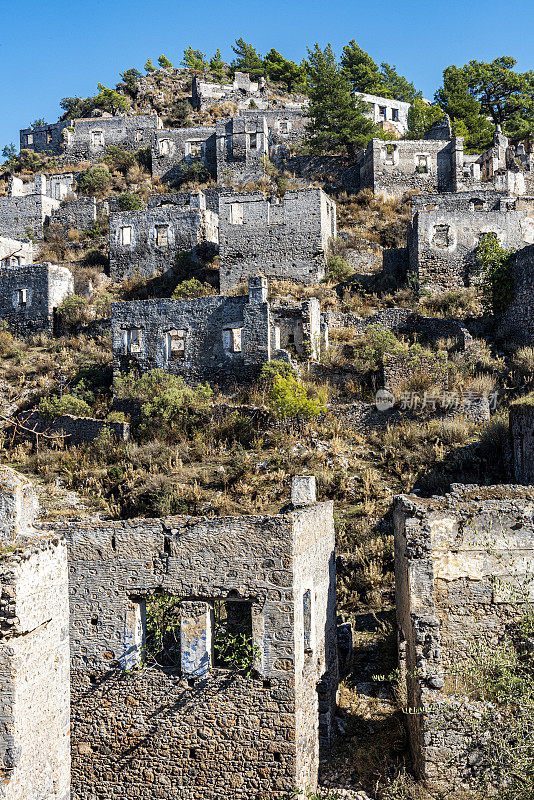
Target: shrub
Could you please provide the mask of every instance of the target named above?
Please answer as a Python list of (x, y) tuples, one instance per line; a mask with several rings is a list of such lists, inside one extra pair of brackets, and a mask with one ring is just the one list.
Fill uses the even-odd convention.
[(291, 375), (296, 375), (290, 363), (287, 362), (280, 359), (273, 359), (273, 360), (263, 365), (259, 377), (260, 384), (267, 386), (272, 386), (279, 377), (287, 378)]
[(107, 415), (106, 419), (110, 422), (119, 423), (123, 423), (128, 422), (128, 418), (123, 412), (117, 411), (112, 411)]
[(505, 249), (494, 234), (484, 234), (481, 239), (476, 251), (476, 259), (482, 274), (483, 303), (486, 310), (494, 314), (499, 314), (505, 311), (511, 301), (512, 293), (511, 260), (514, 251)]
[(141, 210), (143, 207), (143, 202), (140, 196), (135, 193), (124, 192), (116, 196), (116, 201), (121, 211), (126, 211)]
[(95, 166), (85, 170), (78, 176), (78, 188), (81, 194), (98, 197), (104, 196), (111, 184), (111, 176), (107, 166)]
[(112, 145), (112, 146), (107, 147), (103, 161), (108, 165), (111, 170), (118, 171), (124, 174), (136, 163), (136, 157), (134, 153), (117, 146)]
[(177, 187), (179, 187), (186, 183), (196, 183), (194, 184), (207, 183), (211, 177), (209, 170), (202, 161), (193, 161), (180, 165), (177, 175), (174, 182)]
[(534, 347), (521, 347), (513, 355), (511, 360), (512, 362), (512, 366), (522, 374), (526, 375), (534, 373)]
[(0, 356), (7, 358), (15, 355), (18, 351), (16, 346), (15, 341), (12, 335), (9, 331), (4, 328), (0, 328)]
[(378, 326), (369, 326), (364, 336), (357, 344), (357, 350), (356, 355), (359, 361), (368, 368), (376, 368), (382, 361), (385, 353), (394, 354), (402, 350), (407, 349), (392, 331), (386, 329)]
[(476, 314), (480, 312), (480, 302), (477, 296), (474, 288), (465, 288), (448, 291), (440, 294), (434, 294), (422, 297), (420, 303), (422, 310), (434, 316), (447, 317), (462, 317)]
[(88, 309), (88, 304), (85, 299), (77, 295), (73, 294), (66, 297), (58, 308), (57, 312), (63, 324), (67, 329), (71, 330), (75, 329), (78, 325), (88, 323), (90, 316)]
[(279, 376), (275, 380), (269, 398), (269, 404), (276, 415), (281, 418), (312, 418), (326, 411), (325, 405), (318, 399), (313, 400), (308, 398), (305, 387), (297, 380), (293, 374), (286, 377)]
[(83, 400), (70, 394), (66, 394), (61, 396), (55, 395), (41, 398), (38, 408), (39, 412), (46, 418), (51, 418), (67, 414), (75, 416), (91, 416), (91, 407)]
[(84, 263), (90, 266), (100, 267), (104, 268), (108, 266), (109, 260), (105, 254), (100, 251), (96, 249), (92, 249), (87, 251), (84, 257)]
[(202, 283), (195, 278), (190, 278), (179, 283), (174, 290), (171, 297), (176, 300), (177, 300), (207, 296), (213, 293), (213, 289), (208, 283)]
[(353, 267), (340, 255), (336, 254), (333, 254), (328, 257), (326, 272), (326, 280), (329, 282), (343, 282), (353, 275), (354, 271)]

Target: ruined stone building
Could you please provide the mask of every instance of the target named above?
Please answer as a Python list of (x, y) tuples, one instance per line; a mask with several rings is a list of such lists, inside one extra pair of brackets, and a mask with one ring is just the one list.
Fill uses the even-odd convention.
[(519, 344), (530, 345), (534, 344), (534, 245), (531, 244), (518, 251), (513, 257), (511, 263), (511, 295), (509, 305), (499, 321), (498, 331), (499, 337)]
[(474, 191), (440, 195), (436, 194), (415, 194), (412, 199), (412, 219), (408, 237), (410, 271), (416, 276), (421, 287), (433, 291), (449, 290), (471, 285), (476, 280), (480, 271), (476, 263), (476, 249), (483, 235), (493, 234), (504, 247), (516, 250), (534, 242), (534, 204), (531, 198), (518, 198), (494, 191)]
[[(36, 502), (30, 484), (9, 469), (1, 477), (1, 527), (4, 540), (17, 546), (4, 560), (0, 574), (4, 602), (0, 611), (0, 667), (3, 682), (2, 715), (6, 722), (0, 737), (4, 786), (13, 800), (69, 800), (106, 800), (112, 795), (130, 800), (184, 800), (201, 791), (206, 800), (258, 800), (266, 796), (281, 800), (292, 792), (316, 787), (320, 749), (329, 747), (337, 684), (334, 530), (332, 502), (315, 503), (315, 480), (307, 477), (293, 479), (291, 507), (275, 516), (202, 518), (180, 517), (108, 521), (91, 518), (56, 523), (50, 533), (35, 520)], [(150, 641), (147, 626), (155, 601), (174, 604), (176, 624), (172, 664), (159, 662), (157, 653), (142, 665)], [(244, 673), (230, 667), (213, 644), (230, 635), (243, 635), (251, 644), (253, 664)], [(69, 695), (69, 633), (70, 637), (70, 700)]]
[(182, 377), (189, 383), (208, 382), (220, 385), (256, 379), (263, 364), (273, 359), (290, 360), (292, 355), (316, 360), (327, 345), (327, 339), (321, 329), (320, 305), (315, 297), (299, 305), (271, 305), (267, 300), (267, 280), (259, 274), (250, 278), (248, 296), (227, 297), (219, 295), (185, 300), (159, 299), (113, 303), (111, 323), (115, 374), (135, 369), (144, 372), (159, 367)]
[(534, 485), (534, 406), (528, 398), (524, 400), (518, 400), (511, 404), (509, 415), (509, 426), (513, 473), (515, 479), (518, 483)]
[(265, 174), (266, 163), (269, 153), (269, 138), (266, 118), (262, 115), (255, 115), (251, 117), (233, 117), (227, 120), (217, 120), (216, 134), (217, 181), (221, 184), (238, 184), (256, 180)]
[(100, 116), (63, 121), (52, 125), (21, 130), (20, 135), (21, 149), (25, 149), (65, 156), (65, 160), (75, 162), (82, 160), (99, 161), (106, 153), (106, 147), (115, 146), (134, 151), (151, 146), (154, 132), (163, 126), (156, 114), (132, 116), (113, 116), (105, 112)]
[(67, 268), (47, 263), (0, 268), (0, 319), (19, 335), (29, 335), (42, 330), (52, 332), (54, 331), (56, 319), (56, 310), (67, 296), (74, 293), (74, 282), (72, 274)]
[(20, 240), (27, 239), (30, 235), (39, 239), (43, 237), (44, 227), (50, 223), (52, 213), (60, 207), (60, 201), (47, 195), (47, 180), (45, 175), (38, 175), (30, 185), (32, 189), (30, 193), (0, 197), (0, 236)]
[(194, 109), (201, 110), (226, 103), (234, 104), (238, 111), (250, 108), (267, 108), (269, 100), (264, 77), (256, 81), (252, 81), (247, 73), (236, 72), (232, 83), (220, 84), (202, 81), (198, 76), (193, 76), (192, 93), (192, 104)]
[[(165, 272), (173, 268), (177, 253), (181, 251), (190, 251), (194, 257), (199, 247), (216, 246), (218, 242), (218, 215), (206, 208), (206, 200), (202, 191), (173, 196), (173, 202), (165, 203), (166, 197), (162, 195), (161, 204), (153, 205), (146, 210), (117, 212), (110, 215), (109, 229), (110, 233), (109, 246), (110, 276), (118, 281), (136, 274), (149, 277), (156, 273)], [(177, 204), (180, 198), (183, 204)]]
[(498, 714), (483, 702), (469, 699), (456, 689), (455, 672), (462, 660), (475, 654), (478, 647), (490, 651), (502, 642), (511, 625), (522, 616), (526, 599), (534, 600), (529, 572), (534, 554), (533, 488), (518, 486), (471, 486), (453, 485), (449, 495), (427, 499), (413, 496), (396, 498), (394, 509), (396, 601), (401, 671), (406, 682), (408, 712), (406, 716), (416, 773), (433, 788), (447, 789), (466, 788), (484, 767), (484, 751), (503, 736), (508, 714)]
[(41, 175), (42, 174), (36, 174), (31, 182), (25, 182), (19, 177), (14, 175), (10, 177), (8, 187), (8, 197), (21, 197), (33, 194), (41, 194), (53, 199), (61, 201), (68, 197), (75, 197), (77, 189), (77, 179), (78, 173), (72, 172)]
[(306, 284), (319, 283), (324, 277), (329, 244), (337, 236), (336, 217), (336, 205), (320, 188), (311, 187), (303, 189), (286, 191), (283, 199), (275, 198), (268, 199), (263, 192), (238, 193), (220, 197), (219, 216), (220, 289), (223, 294), (229, 293), (256, 272), (261, 271), (270, 279), (288, 280)]
[(159, 178), (166, 183), (172, 183), (179, 179), (186, 169), (195, 162), (201, 162), (215, 178), (217, 168), (215, 127), (204, 126), (166, 130), (162, 129), (155, 132), (152, 142), (152, 175)]
[(0, 236), (0, 267), (15, 267), (20, 265), (33, 263), (33, 254), (34, 248), (33, 243), (29, 240), (22, 241)]
[(377, 125), (387, 132), (392, 133), (398, 138), (404, 135), (408, 130), (408, 115), (411, 105), (410, 103), (363, 93), (356, 93), (363, 101), (369, 105), (369, 115), (375, 125)]

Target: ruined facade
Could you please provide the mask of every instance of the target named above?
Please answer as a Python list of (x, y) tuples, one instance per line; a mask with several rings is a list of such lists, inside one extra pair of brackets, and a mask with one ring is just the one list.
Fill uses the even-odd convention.
[(411, 105), (410, 103), (363, 93), (358, 93), (359, 98), (369, 105), (369, 115), (375, 125), (379, 126), (384, 130), (394, 134), (397, 138), (402, 136), (408, 131), (408, 115)]
[(511, 264), (511, 295), (509, 305), (499, 321), (498, 332), (501, 338), (510, 339), (519, 344), (534, 345), (534, 245), (529, 245), (520, 250), (513, 256)]
[(519, 486), (453, 486), (449, 495), (427, 499), (412, 497), (396, 497), (394, 512), (396, 601), (401, 669), (406, 679), (409, 733), (416, 772), (432, 786), (438, 788), (468, 787), (484, 764), (483, 754), (494, 736), (498, 739), (503, 733), (507, 714), (495, 714), (490, 706), (455, 693), (452, 676), (460, 663), (479, 648), (492, 649), (503, 641), (505, 633), (522, 615), (524, 602), (528, 594), (533, 599), (528, 573), (534, 553), (533, 489)]
[(45, 263), (0, 269), (0, 320), (6, 322), (10, 328), (21, 335), (28, 335), (42, 330), (53, 332), (55, 325), (55, 312), (67, 296), (74, 293), (74, 282), (72, 274), (67, 268)]
[(258, 108), (263, 109), (268, 107), (268, 95), (264, 77), (256, 81), (251, 80), (247, 73), (236, 72), (232, 82), (227, 84), (219, 84), (202, 81), (198, 76), (193, 76), (192, 93), (192, 105), (195, 110), (204, 110), (213, 106), (229, 103), (234, 104), (238, 111), (250, 108)]
[(412, 198), (412, 220), (408, 237), (410, 270), (417, 278), (421, 287), (433, 291), (449, 290), (471, 285), (479, 271), (476, 262), (476, 249), (482, 237), (487, 234), (494, 234), (504, 247), (516, 250), (534, 242), (534, 205), (526, 198), (520, 199), (494, 191), (482, 191), (439, 195), (417, 195)]
[(265, 172), (266, 162), (269, 152), (269, 139), (266, 118), (260, 114), (252, 117), (233, 117), (227, 120), (217, 120), (216, 133), (217, 179), (220, 184), (238, 184), (259, 179)]
[(7, 197), (0, 197), (0, 236), (21, 240), (26, 239), (31, 235), (39, 240), (43, 237), (45, 225), (49, 224), (53, 211), (59, 208), (60, 204), (58, 200), (54, 200), (43, 193), (34, 192), (23, 196)]
[(82, 118), (74, 120), (73, 124), (64, 129), (63, 134), (62, 154), (69, 160), (76, 162), (82, 160), (99, 161), (105, 156), (107, 147), (114, 146), (127, 150), (136, 151), (143, 148), (151, 147), (154, 131), (161, 127), (161, 121), (156, 115), (122, 116), (110, 116), (105, 114), (100, 117)]
[(193, 127), (167, 130), (163, 129), (155, 131), (152, 141), (152, 175), (159, 178), (166, 183), (173, 183), (178, 180), (186, 169), (195, 162), (201, 162), (215, 178), (216, 172), (216, 146), (215, 127), (205, 127)]
[[(193, 798), (200, 790), (206, 799), (253, 800), (265, 796), (281, 799), (296, 790), (316, 787), (320, 749), (330, 743), (337, 685), (335, 570), (333, 504), (315, 502), (315, 478), (294, 478), (291, 506), (275, 516), (203, 518), (181, 517), (108, 521), (91, 518), (55, 523), (55, 534), (40, 530), (33, 543), (32, 530), (36, 499), (28, 483), (10, 469), (0, 476), (0, 528), (5, 541), (24, 536), (24, 545), (4, 559), (0, 573), (3, 600), (0, 623), (3, 731), (0, 737), (4, 785), (11, 800), (69, 800), (71, 794), (79, 800), (107, 800), (112, 794), (128, 800), (174, 800)], [(154, 599), (175, 604), (177, 644), (173, 666), (143, 660), (151, 638), (147, 624)], [(240, 631), (251, 644), (251, 664), (246, 671), (230, 666), (213, 644)], [(72, 765), (69, 752), (69, 704)], [(69, 632), (70, 636), (70, 704), (69, 699)]]
[(63, 131), (74, 124), (72, 120), (64, 120), (49, 124), (41, 126), (31, 127), (20, 130), (20, 150), (24, 149), (39, 153), (44, 153), (54, 155), (58, 155), (62, 152), (63, 138)]
[(78, 173), (71, 172), (67, 173), (36, 174), (31, 182), (24, 182), (21, 178), (14, 175), (10, 177), (8, 187), (8, 197), (21, 197), (33, 194), (41, 194), (56, 200), (61, 201), (68, 197), (74, 197), (76, 193)]
[(186, 300), (159, 299), (116, 303), (112, 304), (112, 334), (115, 372), (128, 371), (134, 365), (141, 373), (159, 367), (180, 376), (190, 383), (206, 381), (222, 385), (256, 378), (263, 364), (275, 358), (289, 360), (292, 354), (318, 359), (321, 349), (321, 326), (319, 302), (315, 297), (297, 306), (271, 306), (267, 301), (267, 280), (262, 276), (253, 276), (249, 282), (249, 294), (245, 297), (212, 296)]
[(220, 277), (220, 289), (223, 294), (231, 291), (260, 269), (268, 278), (284, 279), (306, 284), (319, 283), (324, 278), (329, 242), (337, 235), (335, 203), (319, 188), (311, 187), (306, 189), (286, 191), (283, 199), (274, 198), (268, 199), (262, 192), (238, 193), (220, 198), (219, 231)]
[(110, 215), (109, 229), (110, 233), (110, 274), (113, 279), (120, 280), (136, 274), (149, 277), (155, 273), (165, 272), (173, 268), (176, 254), (181, 251), (191, 251), (194, 257), (199, 246), (216, 246), (218, 242), (218, 216), (206, 208), (205, 197), (201, 191), (174, 197), (183, 199), (184, 205), (179, 205), (175, 202), (152, 206), (146, 210), (117, 212)]
[(510, 441), (512, 453), (513, 472), (515, 480), (519, 483), (534, 485), (534, 405), (527, 401), (518, 400), (510, 405), (509, 422)]

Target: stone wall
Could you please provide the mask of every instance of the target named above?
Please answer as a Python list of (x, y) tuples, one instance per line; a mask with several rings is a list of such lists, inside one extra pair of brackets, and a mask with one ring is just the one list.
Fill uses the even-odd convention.
[(18, 415), (17, 420), (24, 427), (18, 429), (18, 434), (35, 442), (35, 434), (45, 433), (49, 435), (64, 437), (66, 446), (76, 446), (94, 441), (106, 429), (119, 442), (127, 442), (129, 437), (129, 424), (125, 422), (112, 422), (108, 420), (85, 417), (77, 417), (70, 415), (61, 415), (51, 419), (43, 417), (37, 410)]
[(0, 197), (0, 236), (16, 239), (27, 239), (30, 234), (39, 239), (43, 238), (43, 228), (50, 220), (53, 211), (59, 207), (59, 202), (40, 194), (31, 194), (26, 196), (16, 197)]
[(419, 390), (421, 386), (427, 386), (429, 390), (434, 390), (446, 391), (448, 384), (447, 352), (443, 351), (432, 352), (423, 350), (417, 346), (413, 346), (408, 349), (393, 353), (384, 353), (381, 374), (383, 386), (398, 399), (405, 391)]
[(31, 485), (11, 469), (3, 468), (0, 477), (0, 496), (2, 549), (9, 543), (9, 549), (3, 551), (0, 562), (0, 682), (2, 689), (0, 697), (0, 795), (11, 800), (70, 800), (70, 762), (68, 589), (67, 556), (65, 542), (57, 536), (33, 531), (33, 524), (37, 501)]
[(534, 484), (534, 406), (527, 402), (518, 401), (510, 406), (509, 423), (513, 462), (513, 472), (516, 482), (526, 484)]
[(220, 197), (219, 235), (220, 259), (220, 287), (222, 293), (228, 293), (260, 269), (268, 278), (285, 279), (307, 284), (318, 283), (324, 277), (329, 241), (337, 235), (335, 203), (318, 187), (299, 190), (288, 190), (281, 201), (268, 200), (260, 191)]
[(525, 247), (515, 254), (511, 265), (512, 287), (512, 294), (509, 306), (499, 321), (498, 333), (501, 338), (510, 339), (519, 344), (534, 345), (534, 245)]
[(216, 146), (215, 127), (193, 127), (189, 128), (156, 131), (152, 140), (152, 176), (160, 178), (163, 183), (174, 183), (186, 167), (199, 159), (209, 170), (214, 177), (216, 173)]
[(191, 251), (194, 257), (198, 246), (207, 243), (216, 246), (218, 242), (218, 216), (206, 209), (202, 193), (192, 194), (188, 206), (180, 206), (173, 203), (151, 207), (146, 210), (117, 212), (110, 215), (109, 229), (110, 233), (110, 274), (113, 279), (120, 280), (136, 274), (149, 277), (156, 273), (163, 273), (173, 268), (177, 253), (181, 251)]
[(264, 77), (254, 82), (247, 73), (236, 72), (232, 83), (224, 84), (212, 83), (201, 80), (199, 76), (194, 76), (192, 88), (192, 104), (194, 109), (202, 110), (226, 103), (235, 105), (239, 111), (250, 108), (263, 109), (268, 108), (269, 100)]
[(6, 322), (18, 335), (28, 335), (42, 330), (53, 331), (55, 311), (66, 297), (74, 292), (74, 283), (72, 273), (66, 268), (46, 263), (0, 269), (0, 319)]
[(491, 717), (491, 709), (483, 704), (473, 704), (463, 697), (454, 695), (454, 682), (450, 676), (452, 669), (479, 647), (493, 649), (502, 641), (511, 624), (522, 615), (524, 598), (529, 594), (532, 602), (532, 586), (528, 579), (529, 569), (534, 553), (533, 488), (517, 486), (453, 486), (449, 495), (427, 499), (408, 497), (396, 498), (394, 510), (396, 600), (401, 668), (406, 677), (408, 714), (407, 719), (417, 773), (432, 786), (451, 789), (469, 780), (491, 735), (499, 735), (499, 728), (489, 720), (477, 736), (470, 736), (470, 725), (477, 722), (472, 712)]
[[(61, 527), (69, 543), (71, 607), (72, 725), (73, 788), (78, 800), (104, 800), (114, 793), (126, 800), (155, 800), (163, 795), (170, 800), (192, 799), (200, 793), (208, 800), (224, 796), (231, 800), (263, 796), (283, 798), (295, 788), (315, 787), (317, 781), (319, 720), (318, 683), (329, 686), (328, 712), (333, 708), (338, 673), (335, 644), (334, 541), (332, 503), (321, 503), (273, 517), (243, 517), (212, 519), (176, 517), (165, 520), (77, 521)], [(253, 637), (258, 649), (256, 672), (250, 677), (215, 665), (209, 643), (212, 620), (209, 611), (215, 600), (250, 603)], [(181, 600), (181, 667), (174, 670), (152, 667), (126, 672), (141, 661), (144, 604), (154, 591), (169, 594)], [(311, 626), (304, 614), (304, 604), (312, 597)], [(322, 704), (322, 721), (327, 740), (328, 713)]]
[(63, 202), (60, 207), (52, 212), (51, 223), (59, 225), (67, 229), (81, 230), (91, 228), (97, 219), (97, 200), (93, 197), (83, 197)]
[(0, 236), (0, 267), (14, 267), (26, 264), (31, 264), (33, 261), (33, 243), (29, 240), (22, 241)]
[(363, 93), (357, 96), (370, 106), (369, 115), (375, 125), (380, 125), (386, 130), (396, 134), (397, 137), (403, 136), (408, 131), (408, 115), (411, 105), (410, 103)]
[(26, 149), (34, 152), (43, 153), (49, 153), (53, 155), (58, 155), (62, 152), (63, 132), (65, 128), (73, 125), (73, 120), (63, 120), (56, 123), (49, 124), (42, 126), (26, 128), (20, 131), (20, 149)]
[[(426, 197), (430, 201), (414, 214), (409, 234), (410, 271), (418, 277), (419, 285), (430, 291), (443, 291), (469, 286), (477, 279), (476, 248), (484, 234), (493, 233), (507, 249), (518, 249), (534, 242), (534, 213), (526, 209), (518, 210), (514, 201), (494, 193), (480, 196), (464, 193), (468, 196), (453, 195), (445, 201), (434, 203), (435, 197)], [(457, 208), (453, 198), (458, 198)], [(416, 200), (417, 208), (422, 200)]]

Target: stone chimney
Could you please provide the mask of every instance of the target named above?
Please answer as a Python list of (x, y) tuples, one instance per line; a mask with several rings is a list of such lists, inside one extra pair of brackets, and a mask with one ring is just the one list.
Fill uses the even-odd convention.
[(297, 508), (313, 505), (316, 501), (316, 481), (315, 476), (295, 476), (292, 478), (291, 491), (291, 501), (293, 506)]
[(261, 274), (249, 277), (249, 303), (266, 303), (268, 294), (268, 285), (267, 278)]

